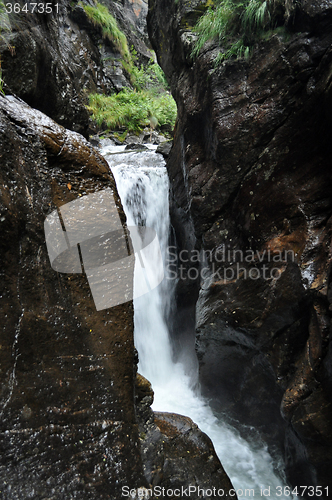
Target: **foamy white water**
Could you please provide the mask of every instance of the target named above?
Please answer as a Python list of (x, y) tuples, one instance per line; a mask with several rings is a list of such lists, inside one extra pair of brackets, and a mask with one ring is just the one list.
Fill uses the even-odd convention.
[[(250, 445), (232, 428), (215, 416), (207, 401), (197, 391), (197, 375), (186, 373), (186, 367), (173, 361), (172, 348), (167, 325), (174, 283), (166, 277), (159, 286), (134, 301), (135, 344), (139, 354), (139, 372), (151, 381), (155, 395), (153, 410), (171, 412), (189, 416), (212, 440), (217, 454), (238, 493), (238, 499), (249, 497), (244, 490), (254, 489), (250, 496), (262, 497), (261, 491), (270, 487), (270, 499), (277, 500), (296, 497), (280, 494), (280, 488), (286, 486), (284, 479), (277, 476), (274, 471), (272, 459), (267, 450), (262, 444)], [(170, 227), (168, 197), (169, 184), (163, 157), (153, 152), (123, 153), (123, 147), (114, 147), (105, 147), (102, 152), (111, 167), (127, 218), (127, 225), (141, 225), (153, 228), (157, 233), (163, 258), (166, 263)], [(135, 277), (134, 287), (140, 286)]]

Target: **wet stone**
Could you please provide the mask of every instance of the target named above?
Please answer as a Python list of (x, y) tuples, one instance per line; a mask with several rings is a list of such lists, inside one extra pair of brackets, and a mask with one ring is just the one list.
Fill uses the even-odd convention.
[[(331, 3), (322, 0), (288, 3), (290, 14), (287, 24), (289, 38), (274, 34), (256, 45), (249, 61), (230, 59), (211, 71), (220, 48), (207, 46), (194, 62), (190, 56), (188, 38), (182, 28), (198, 18), (202, 4), (200, 0), (163, 3), (151, 0), (148, 18), (149, 34), (180, 110), (173, 143), (167, 162), (171, 188), (171, 216), (178, 246), (185, 256), (194, 250), (210, 252), (208, 262), (183, 264), (185, 268), (199, 268), (195, 280), (185, 275), (177, 284), (178, 310), (174, 329), (181, 345), (184, 320), (193, 337), (196, 333), (196, 347), (200, 363), (200, 377), (203, 393), (210, 398), (216, 410), (224, 412), (234, 421), (257, 428), (273, 452), (277, 449), (285, 458), (288, 477), (294, 485), (306, 484), (331, 486), (332, 438), (331, 388), (332, 382), (330, 341), (332, 204), (331, 195), (331, 94), (330, 76), (332, 56)], [(250, 249), (256, 254), (252, 262), (244, 260), (245, 252)], [(289, 255), (278, 262), (273, 260), (287, 250)], [(225, 259), (218, 259), (216, 254), (226, 249)], [(277, 279), (271, 273), (274, 267)]]
[(120, 227), (125, 224), (125, 218), (112, 176), (106, 162), (83, 137), (60, 126), (38, 111), (17, 100), (0, 96), (0, 142), (2, 155), (0, 204), (6, 220), (2, 220), (0, 250), (1, 272), (0, 289), (2, 312), (0, 362), (1, 369), (0, 402), (0, 491), (0, 497), (9, 500), (33, 498), (119, 499), (123, 483), (130, 486), (145, 485), (133, 399), (134, 389), (134, 368), (137, 361), (133, 343), (133, 306), (131, 301), (112, 308), (97, 311), (86, 276), (82, 274), (56, 272), (51, 266), (45, 239), (44, 224), (46, 217), (69, 202), (82, 199), (83, 195), (108, 189), (113, 197)]

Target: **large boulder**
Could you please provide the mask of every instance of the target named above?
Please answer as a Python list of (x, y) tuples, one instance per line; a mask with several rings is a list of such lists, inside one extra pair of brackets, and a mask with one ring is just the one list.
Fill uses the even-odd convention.
[(151, 385), (142, 375), (138, 374), (136, 381), (136, 404), (140, 435), (141, 449), (145, 476), (156, 498), (164, 496), (171, 498), (184, 498), (189, 497), (193, 499), (222, 497), (229, 498), (237, 498), (233, 487), (217, 456), (210, 438), (198, 428), (196, 424), (189, 418), (181, 415), (163, 412), (153, 412), (150, 406), (153, 402), (154, 395)]
[(134, 405), (134, 381), (137, 358), (133, 342), (133, 306), (131, 301), (115, 307), (97, 311), (85, 275), (72, 273), (64, 274), (52, 270), (45, 241), (44, 220), (49, 214), (63, 205), (84, 195), (108, 188), (112, 191), (121, 221), (125, 226), (125, 218), (112, 176), (106, 162), (81, 136), (58, 125), (40, 112), (13, 98), (0, 95), (1, 188), (0, 205), (1, 240), (0, 245), (1, 279), (0, 404), (0, 469), (1, 499), (36, 498), (119, 499), (124, 485), (138, 487), (146, 485), (143, 473)]
[[(182, 323), (176, 330), (181, 332), (184, 315), (180, 311), (191, 312), (198, 296), (196, 308), (197, 348), (200, 364), (200, 377), (204, 392), (211, 397), (216, 407), (242, 423), (252, 425), (259, 429), (273, 450), (277, 446), (284, 454), (288, 476), (293, 484), (331, 486), (332, 441), (330, 316), (331, 312), (331, 232), (332, 210), (331, 183), (332, 35), (331, 31), (332, 9), (330, 2), (318, 1), (297, 3), (288, 22), (289, 33), (286, 38), (275, 33), (257, 45), (250, 60), (230, 60), (215, 68), (213, 62), (220, 49), (212, 44), (207, 45), (195, 62), (191, 57), (193, 26), (206, 7), (201, 0), (172, 2), (149, 0), (148, 27), (153, 46), (169, 81), (178, 106), (178, 117), (173, 146), (167, 164), (172, 189), (172, 216), (180, 252), (185, 249), (184, 273), (178, 287), (178, 315)], [(196, 250), (204, 251), (198, 264)], [(187, 320), (193, 324), (193, 315)]]

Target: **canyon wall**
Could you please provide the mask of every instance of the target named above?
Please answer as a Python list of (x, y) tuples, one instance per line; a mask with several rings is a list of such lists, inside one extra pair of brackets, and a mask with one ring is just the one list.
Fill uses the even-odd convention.
[[(113, 177), (105, 160), (82, 136), (66, 129), (17, 98), (0, 95), (0, 143), (1, 149), (0, 226), (1, 230), (0, 263), (1, 334), (0, 339), (0, 497), (9, 500), (36, 498), (118, 499), (130, 490), (145, 487), (186, 488), (194, 483), (201, 488), (219, 487), (225, 490), (232, 487), (208, 437), (200, 431), (190, 419), (170, 414), (154, 414), (151, 409), (153, 394), (150, 383), (136, 374), (138, 359), (133, 340), (133, 301), (97, 310), (86, 275), (79, 269), (73, 271), (69, 255), (56, 263), (68, 267), (67, 272), (57, 272), (51, 265), (44, 229), (45, 218), (59, 209), (63, 217), (62, 206), (76, 200), (85, 200), (87, 195), (110, 190), (123, 228), (123, 235), (127, 235), (125, 217)], [(78, 230), (85, 223), (77, 208), (71, 225)], [(111, 248), (103, 247), (103, 258), (114, 259), (112, 251), (114, 239), (110, 237)], [(119, 289), (111, 284), (113, 294)]]
[[(178, 324), (174, 326), (177, 335), (196, 319), (196, 348), (200, 364), (200, 378), (204, 394), (211, 398), (216, 409), (246, 428), (245, 432), (248, 436), (253, 425), (269, 444), (272, 454), (282, 453), (286, 463), (286, 472), (293, 485), (331, 485), (332, 439), (331, 388), (331, 261), (332, 199), (331, 195), (332, 71), (332, 8), (330, 3), (318, 0), (297, 2), (288, 23), (286, 36), (276, 32), (256, 45), (250, 60), (229, 60), (216, 67), (213, 62), (220, 49), (212, 43), (206, 46), (195, 61), (190, 57), (195, 35), (193, 27), (206, 8), (205, 2), (198, 0), (173, 2), (149, 0), (148, 29), (153, 47), (169, 81), (178, 106), (178, 115), (173, 146), (167, 164), (171, 184), (172, 216), (183, 273), (178, 286)], [(197, 251), (202, 252), (198, 263)]]
[(120, 498), (122, 486), (136, 487), (145, 485), (134, 403), (134, 385), (137, 357), (133, 342), (133, 307), (131, 302), (97, 312), (85, 275), (71, 272), (63, 274), (52, 269), (45, 242), (44, 223), (46, 216), (64, 204), (88, 194), (108, 188), (112, 190), (121, 221), (125, 226), (125, 218), (112, 176), (106, 162), (83, 137), (60, 126), (40, 112), (11, 97), (0, 96), (1, 191), (0, 206), (1, 241), (0, 246), (1, 272), (1, 323), (0, 360), (1, 414), (0, 437), (1, 454), (0, 465), (1, 498)]
[[(122, 87), (131, 87), (129, 75), (124, 71), (121, 61), (123, 58), (112, 42), (103, 36), (101, 27), (92, 23), (88, 18), (82, 6), (76, 1), (65, 0), (54, 5), (50, 14), (24, 13), (9, 16), (11, 33), (2, 30), (3, 40), (0, 36), (1, 64), (6, 93), (12, 93), (20, 97), (31, 106), (43, 112), (65, 127), (80, 133), (86, 137), (94, 132), (94, 125), (89, 120), (89, 114), (85, 106), (88, 102), (88, 94), (96, 92), (109, 93), (119, 91)], [(148, 61), (151, 56), (147, 43), (145, 16), (148, 6), (143, 2), (137, 7), (131, 2), (122, 3), (106, 2), (119, 27), (126, 35), (129, 47), (134, 47), (141, 61)]]
[[(0, 92), (0, 229), (0, 295), (1, 319), (0, 352), (0, 497), (9, 500), (30, 498), (118, 499), (130, 489), (155, 486), (188, 488), (190, 484), (206, 487), (220, 486), (226, 489), (232, 487), (209, 440), (189, 419), (169, 414), (154, 415), (150, 407), (153, 399), (152, 389), (136, 382), (137, 356), (133, 342), (133, 301), (110, 308), (97, 311), (86, 276), (75, 272), (62, 273), (52, 269), (45, 240), (44, 219), (70, 202), (105, 189), (111, 190), (125, 234), (125, 218), (113, 177), (104, 159), (77, 131), (87, 136), (93, 131), (85, 106), (88, 92), (113, 92), (131, 84), (121, 66), (121, 57), (112, 44), (103, 39), (100, 27), (92, 26), (78, 2), (59, 2), (59, 13), (11, 17), (12, 30), (6, 44), (1, 32), (0, 47), (5, 96)], [(145, 24), (146, 2), (106, 2), (142, 62), (150, 57)]]

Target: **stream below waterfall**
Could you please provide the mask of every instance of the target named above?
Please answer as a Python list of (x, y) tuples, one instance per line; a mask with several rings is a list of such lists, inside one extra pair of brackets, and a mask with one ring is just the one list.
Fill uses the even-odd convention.
[[(188, 416), (211, 438), (217, 454), (237, 493), (239, 499), (249, 497), (244, 490), (255, 489), (253, 496), (274, 499), (297, 498), (283, 493), (286, 485), (281, 472), (279, 477), (275, 472), (272, 459), (263, 443), (255, 445), (250, 444), (241, 437), (238, 431), (219, 419), (213, 412), (208, 403), (198, 392), (198, 373), (187, 373), (185, 365), (173, 360), (172, 347), (167, 324), (167, 320), (171, 310), (174, 281), (167, 278), (167, 251), (170, 229), (168, 198), (169, 184), (163, 157), (153, 151), (131, 152), (124, 152), (124, 146), (104, 146), (101, 152), (108, 162), (113, 173), (126, 215), (128, 226), (140, 225), (153, 228), (157, 234), (163, 259), (166, 276), (160, 285), (149, 292), (134, 300), (135, 345), (139, 354), (139, 372), (151, 382), (155, 395), (153, 410), (177, 413)], [(134, 277), (134, 290), (140, 285)], [(282, 472), (282, 463), (275, 465)]]

